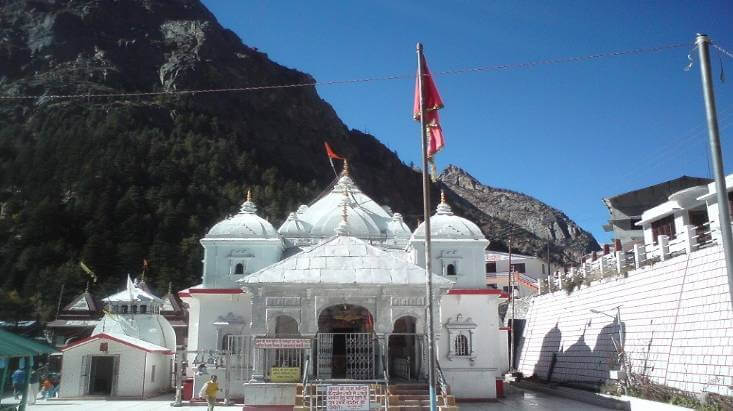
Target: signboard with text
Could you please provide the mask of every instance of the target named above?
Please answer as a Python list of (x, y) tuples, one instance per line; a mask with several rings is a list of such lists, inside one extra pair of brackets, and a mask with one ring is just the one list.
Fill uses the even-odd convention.
[(369, 385), (329, 385), (327, 388), (327, 411), (348, 410), (369, 411)]
[(260, 349), (305, 349), (311, 347), (311, 339), (293, 338), (257, 338), (255, 341), (255, 348)]
[(299, 382), (300, 378), (300, 367), (272, 367), (270, 373), (270, 382), (286, 383), (295, 382)]

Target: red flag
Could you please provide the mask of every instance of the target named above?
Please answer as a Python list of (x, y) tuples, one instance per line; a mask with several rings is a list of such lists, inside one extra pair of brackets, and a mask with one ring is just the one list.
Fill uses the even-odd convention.
[(324, 145), (326, 150), (327, 156), (331, 159), (345, 160), (343, 159), (345, 158), (335, 153), (327, 142), (324, 141)]
[(336, 171), (333, 161), (333, 159), (344, 160), (345, 160), (345, 158), (335, 153), (327, 142), (324, 141), (324, 145), (326, 150), (326, 153), (329, 159), (330, 164), (333, 170), (336, 177), (338, 178), (338, 174)]
[(423, 100), (424, 98), (426, 132), (428, 139), (427, 156), (430, 158), (444, 147), (445, 143), (445, 139), (440, 124), (438, 110), (444, 107), (442, 99), (438, 91), (426, 62), (424, 55), (421, 55), (421, 62), (424, 72), (421, 82), (419, 78), (420, 72), (416, 80), (413, 113), (413, 117), (418, 121), (420, 121), (421, 112), (420, 103), (421, 90), (420, 89), (421, 84), (424, 88)]

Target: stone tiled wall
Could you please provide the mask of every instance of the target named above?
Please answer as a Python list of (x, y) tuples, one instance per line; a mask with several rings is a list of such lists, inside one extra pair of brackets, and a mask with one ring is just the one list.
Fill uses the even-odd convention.
[[(722, 247), (714, 246), (630, 272), (627, 278), (609, 279), (575, 290), (569, 295), (563, 290), (536, 297), (529, 311), (526, 329), (519, 347), (519, 367), (525, 376), (535, 375), (546, 380), (552, 368), (551, 380), (590, 383), (604, 382), (616, 356), (615, 343), (624, 335), (624, 347), (635, 371), (645, 373), (659, 383), (692, 392), (708, 391), (733, 396), (733, 319)], [(616, 306), (620, 306), (620, 323), (618, 317)]]

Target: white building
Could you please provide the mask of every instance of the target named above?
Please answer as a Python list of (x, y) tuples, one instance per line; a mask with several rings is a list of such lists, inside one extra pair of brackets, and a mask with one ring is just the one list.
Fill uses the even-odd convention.
[[(538, 257), (524, 255), (513, 253), (511, 255), (511, 268), (509, 253), (496, 251), (486, 251), (485, 256), (485, 264), (486, 282), (488, 286), (510, 293), (510, 287), (514, 287), (515, 293), (518, 297), (522, 297), (538, 293), (538, 280), (547, 277), (548, 269), (546, 262)], [(513, 284), (510, 286), (510, 271), (514, 273)]]
[(97, 324), (90, 337), (71, 343), (62, 349), (63, 357), (60, 396), (66, 398), (93, 396), (146, 398), (170, 389), (172, 358), (176, 348), (175, 331), (165, 318), (159, 314), (163, 301), (149, 292), (143, 282), (133, 283), (128, 276), (126, 289), (104, 299), (105, 315)]
[[(644, 244), (653, 245), (659, 245), (661, 235), (666, 247), (672, 247), (671, 252), (674, 252), (675, 245), (683, 238), (678, 238), (689, 229), (694, 242), (699, 243), (710, 242), (715, 235), (719, 235), (720, 226), (718, 213), (717, 194), (715, 182), (696, 186), (681, 190), (670, 195), (667, 201), (643, 212), (641, 221), (635, 224), (643, 229)], [(726, 176), (726, 183), (729, 204), (733, 206), (733, 174)]]
[[(311, 380), (346, 379), (350, 381), (382, 379), (385, 372), (395, 381), (425, 381), (427, 367), (424, 226), (420, 225), (413, 234), (398, 214), (375, 202), (358, 188), (346, 170), (331, 192), (290, 214), (278, 230), (256, 214), (256, 207), (249, 196), (238, 214), (215, 225), (201, 241), (205, 251), (202, 283), (178, 293), (190, 310), (188, 349), (196, 352), (227, 349), (234, 352), (228, 370), (208, 366), (208, 373), (218, 373), (230, 398), (241, 397), (246, 381), (282, 381), (283, 369), (295, 370), (294, 382), (307, 373)], [(454, 214), (444, 199), (431, 219), (436, 342), (437, 356), (443, 375), (458, 398), (496, 398), (495, 381), (506, 370), (506, 333), (499, 328), (498, 304), (504, 293), (486, 286), (483, 253), (489, 243), (475, 224)], [(204, 359), (193, 354), (188, 356), (188, 376)], [(194, 393), (206, 377), (197, 376)]]

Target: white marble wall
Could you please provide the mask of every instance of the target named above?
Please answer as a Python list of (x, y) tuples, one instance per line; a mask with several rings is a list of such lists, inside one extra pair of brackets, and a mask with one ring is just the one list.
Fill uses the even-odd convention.
[(733, 315), (721, 246), (713, 246), (630, 272), (628, 278), (611, 278), (602, 283), (576, 290), (569, 295), (563, 290), (535, 298), (529, 312), (520, 352), (520, 370), (527, 376), (535, 374), (545, 379), (555, 352), (556, 359), (552, 381), (598, 382), (607, 378), (609, 363), (615, 353), (611, 337), (618, 339), (618, 326), (613, 318), (591, 312), (591, 308), (615, 317), (617, 305), (625, 332), (625, 348), (637, 372), (644, 371), (657, 382), (691, 392), (709, 391), (733, 396)]

